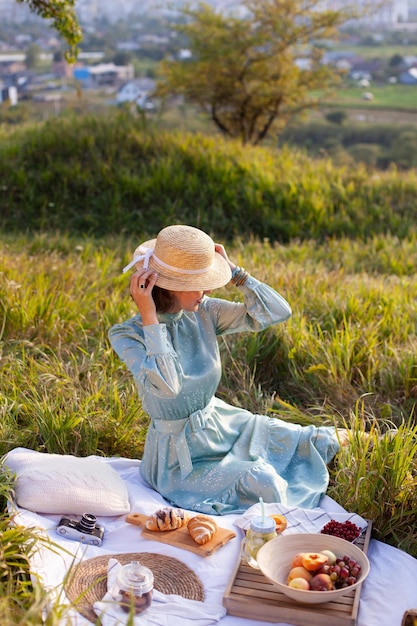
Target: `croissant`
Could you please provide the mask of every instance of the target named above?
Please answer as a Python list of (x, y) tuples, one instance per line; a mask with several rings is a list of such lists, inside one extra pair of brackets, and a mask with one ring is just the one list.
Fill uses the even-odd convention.
[(164, 507), (164, 508), (158, 510), (144, 522), (146, 529), (153, 531), (161, 531), (174, 530), (183, 526), (188, 522), (189, 517), (183, 509), (177, 508)]
[(211, 518), (207, 516), (202, 515), (198, 515), (191, 518), (188, 522), (187, 527), (192, 538), (197, 544), (202, 545), (206, 543), (212, 539), (217, 531), (217, 525), (215, 521)]

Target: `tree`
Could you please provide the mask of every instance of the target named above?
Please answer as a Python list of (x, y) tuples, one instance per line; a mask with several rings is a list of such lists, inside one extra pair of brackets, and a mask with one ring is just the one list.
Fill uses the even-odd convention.
[(328, 121), (334, 124), (341, 125), (343, 125), (347, 118), (347, 115), (345, 111), (330, 111), (325, 116), (327, 120)]
[(196, 7), (187, 6), (183, 11), (185, 21), (174, 28), (187, 37), (191, 56), (188, 60), (167, 59), (161, 63), (161, 79), (158, 83), (159, 96), (182, 95), (186, 101), (201, 108), (225, 135), (240, 139), (243, 144), (259, 144), (274, 129), (278, 132), (296, 115), (316, 105), (337, 83), (340, 76), (336, 69), (322, 63), (323, 50), (322, 41), (337, 39), (340, 26), (354, 15), (353, 9), (346, 7), (338, 11), (320, 10), (321, 0), (244, 0), (245, 14), (222, 14), (203, 2)]
[(112, 61), (117, 66), (124, 66), (129, 65), (132, 61), (134, 55), (129, 51), (119, 51), (114, 54)]
[(404, 61), (403, 57), (399, 54), (394, 54), (389, 60), (389, 67), (392, 68), (398, 68), (404, 65)]
[(68, 49), (65, 53), (65, 58), (69, 61), (74, 61), (78, 51), (77, 46), (80, 42), (82, 38), (82, 32), (75, 11), (75, 0), (16, 0), (20, 3), (24, 2), (28, 4), (31, 11), (43, 18), (52, 21), (52, 27), (61, 35), (68, 45)]
[(38, 64), (41, 50), (37, 44), (32, 43), (28, 47), (26, 51), (26, 57), (25, 61), (27, 69), (35, 69)]
[(394, 162), (399, 168), (404, 169), (417, 167), (417, 156), (415, 148), (417, 139), (417, 131), (414, 129), (408, 129), (399, 133), (398, 137), (393, 141), (389, 155), (391, 162)]

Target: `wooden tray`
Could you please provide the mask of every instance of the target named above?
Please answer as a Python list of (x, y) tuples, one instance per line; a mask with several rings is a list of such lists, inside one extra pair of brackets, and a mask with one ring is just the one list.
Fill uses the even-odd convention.
[(142, 537), (152, 540), (169, 544), (176, 547), (191, 551), (202, 556), (208, 556), (232, 539), (237, 536), (235, 532), (218, 526), (218, 530), (213, 538), (205, 544), (201, 545), (197, 544), (191, 537), (186, 525), (178, 529), (166, 531), (151, 531), (145, 528), (144, 525), (149, 516), (138, 513), (130, 513), (126, 518), (126, 522), (139, 526), (143, 528), (142, 533)]
[[(357, 617), (361, 587), (355, 589), (338, 600), (319, 605), (311, 604), (307, 605), (298, 603), (281, 592), (258, 570), (254, 569), (242, 562), (238, 562), (223, 598), (223, 604), (230, 615), (269, 622), (282, 622), (291, 624), (295, 626), (355, 626)], [(366, 532), (355, 542), (366, 554), (370, 541), (372, 524), (369, 520)]]

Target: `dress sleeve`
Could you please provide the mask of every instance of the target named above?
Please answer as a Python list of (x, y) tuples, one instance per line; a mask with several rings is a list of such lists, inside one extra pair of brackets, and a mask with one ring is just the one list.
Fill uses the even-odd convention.
[(114, 326), (109, 330), (109, 339), (112, 347), (133, 375), (137, 387), (139, 392), (147, 391), (158, 397), (165, 398), (175, 397), (181, 388), (182, 370), (170, 341), (165, 324), (153, 324), (144, 327), (134, 319)]
[(245, 331), (261, 331), (272, 325), (285, 321), (291, 317), (292, 313), (290, 305), (279, 293), (269, 286), (259, 281), (253, 277), (249, 276), (244, 284), (240, 288), (244, 296), (244, 303), (221, 300), (211, 299), (210, 308), (215, 321), (217, 335), (222, 335)]

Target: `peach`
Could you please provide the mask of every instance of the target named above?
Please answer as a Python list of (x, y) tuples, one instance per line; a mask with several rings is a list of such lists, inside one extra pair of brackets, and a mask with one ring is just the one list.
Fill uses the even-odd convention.
[(287, 520), (285, 516), (284, 515), (276, 514), (272, 514), (268, 517), (270, 517), (275, 521), (277, 534), (279, 534), (283, 532), (287, 527)]
[(302, 559), (305, 553), (296, 553), (292, 560), (290, 567), (292, 568), (303, 565), (302, 564)]
[(297, 566), (293, 568), (292, 568), (289, 573), (287, 579), (287, 583), (293, 579), (296, 578), (303, 578), (308, 581), (313, 577), (313, 574), (303, 567), (301, 566)]
[(333, 583), (329, 575), (321, 573), (312, 577), (312, 578), (309, 584), (311, 590), (316, 591), (328, 591), (334, 589)]
[(328, 557), (322, 553), (308, 552), (303, 554), (302, 559), (302, 566), (306, 568), (307, 570), (312, 571), (316, 570), (320, 567), (328, 562)]
[(309, 590), (310, 588), (309, 582), (304, 578), (296, 578), (298, 577), (291, 579), (288, 584), (289, 587), (301, 590)]

